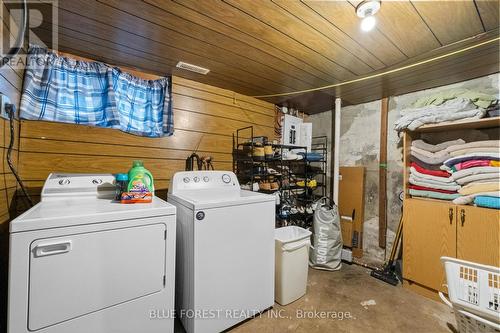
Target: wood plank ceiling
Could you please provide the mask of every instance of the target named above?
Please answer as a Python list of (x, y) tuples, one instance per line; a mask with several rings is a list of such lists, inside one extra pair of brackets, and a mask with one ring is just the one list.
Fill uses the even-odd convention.
[[(160, 75), (172, 74), (249, 95), (264, 95), (309, 89), (354, 79), (430, 58), (499, 36), (499, 0), (437, 1), (383, 1), (380, 12), (376, 14), (377, 27), (369, 32), (362, 32), (354, 10), (359, 1), (233, 0), (63, 0), (59, 2), (59, 50)], [(308, 113), (322, 112), (331, 108), (332, 96), (342, 97), (344, 104), (355, 104), (383, 97), (465, 80), (499, 71), (498, 41), (444, 59), (389, 75), (324, 91), (284, 97), (267, 98), (268, 101), (295, 106)], [(176, 69), (175, 65), (180, 60), (211, 69), (207, 76)]]

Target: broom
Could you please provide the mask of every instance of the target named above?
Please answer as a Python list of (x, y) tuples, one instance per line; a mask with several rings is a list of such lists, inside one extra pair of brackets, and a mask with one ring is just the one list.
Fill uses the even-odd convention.
[(374, 270), (371, 272), (371, 276), (376, 278), (380, 280), (395, 286), (399, 283), (399, 279), (397, 274), (395, 270), (396, 268), (394, 264), (395, 263), (397, 250), (398, 249), (402, 234), (403, 222), (403, 213), (401, 215), (394, 241), (392, 247), (389, 259), (382, 269)]

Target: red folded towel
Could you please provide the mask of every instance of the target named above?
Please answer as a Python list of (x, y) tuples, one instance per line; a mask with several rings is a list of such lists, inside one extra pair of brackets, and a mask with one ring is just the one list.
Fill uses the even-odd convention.
[(409, 187), (410, 189), (421, 190), (437, 192), (449, 194), (454, 194), (458, 193), (457, 191), (453, 191), (438, 189), (421, 186), (415, 185), (410, 184)]
[(466, 161), (460, 162), (456, 164), (452, 167), (453, 170), (458, 171), (464, 169), (475, 167), (479, 167), (490, 166), (492, 161), (488, 160), (468, 160)]
[(414, 167), (417, 171), (421, 173), (435, 176), (440, 177), (446, 177), (446, 178), (450, 177), (450, 174), (448, 172), (441, 170), (430, 170), (422, 167), (416, 163), (415, 162), (411, 162), (411, 167)]

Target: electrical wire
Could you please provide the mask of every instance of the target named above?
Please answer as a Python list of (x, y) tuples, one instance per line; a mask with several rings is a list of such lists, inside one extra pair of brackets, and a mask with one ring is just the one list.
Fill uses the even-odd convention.
[(24, 197), (27, 201), (30, 207), (34, 207), (34, 203), (32, 199), (25, 188), (24, 184), (19, 176), (17, 171), (12, 162), (12, 152), (15, 140), (14, 120), (15, 108), (13, 104), (6, 104), (5, 107), (6, 112), (8, 113), (10, 126), (10, 141), (7, 153), (7, 163), (9, 167), (20, 187), (24, 195)]
[(302, 90), (284, 93), (273, 94), (263, 95), (255, 95), (250, 97), (259, 98), (266, 98), (288, 96), (311, 92), (319, 91), (323, 90), (342, 86), (363, 81), (386, 75), (391, 74), (408, 69), (452, 56), (458, 54), (474, 49), (481, 46), (495, 42), (500, 40), (500, 36), (492, 39), (482, 42), (457, 50), (438, 56), (428, 59), (411, 64), (407, 65), (383, 72), (362, 77), (334, 84), (332, 84), (320, 87)]

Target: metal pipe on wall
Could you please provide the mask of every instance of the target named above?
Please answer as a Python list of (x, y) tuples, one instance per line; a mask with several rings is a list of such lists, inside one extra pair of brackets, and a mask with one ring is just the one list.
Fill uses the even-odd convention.
[(339, 192), (339, 164), (340, 162), (339, 157), (340, 135), (340, 130), (341, 108), (341, 101), (340, 97), (335, 99), (334, 120), (335, 118), (334, 124), (335, 128), (334, 133), (334, 153), (332, 158), (332, 162), (334, 166), (334, 171), (332, 176), (334, 181), (333, 182), (333, 197), (334, 201), (338, 206)]

